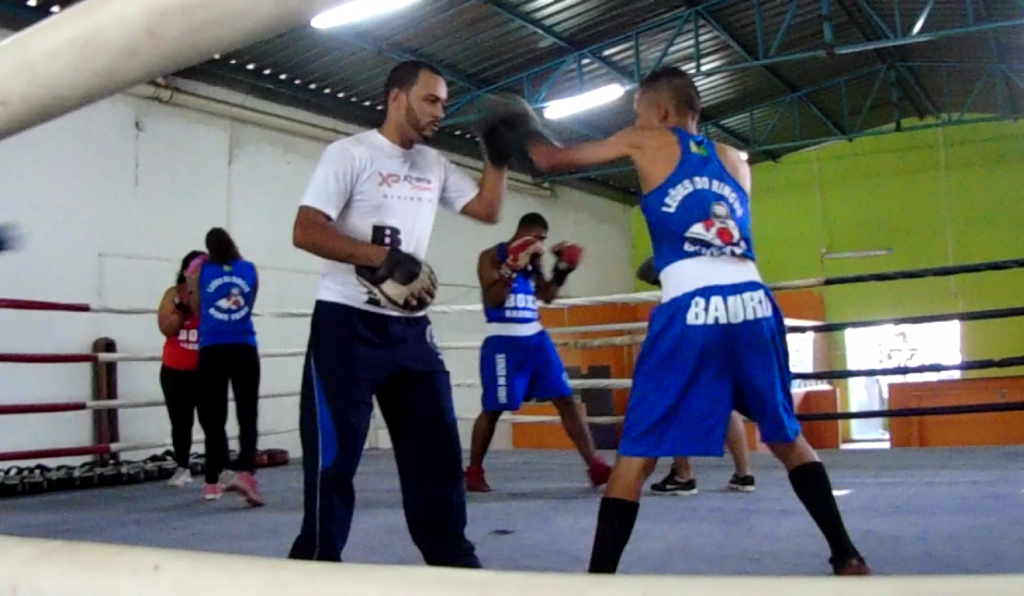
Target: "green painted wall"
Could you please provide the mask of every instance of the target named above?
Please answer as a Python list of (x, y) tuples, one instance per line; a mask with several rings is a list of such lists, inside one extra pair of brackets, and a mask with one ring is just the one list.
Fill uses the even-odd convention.
[[(838, 143), (786, 157), (779, 163), (764, 163), (754, 167), (752, 203), (755, 248), (764, 277), (770, 282), (813, 277), (875, 272), (1024, 257), (1024, 123), (1007, 122), (933, 129), (861, 139), (851, 143)], [(940, 278), (841, 286), (824, 289), (827, 317), (832, 322), (975, 310), (1024, 305), (1024, 269)], [(966, 323), (962, 326), (963, 359), (1024, 355), (1024, 318)], [(634, 209), (634, 261), (636, 265), (650, 254), (649, 237), (639, 209)], [(891, 256), (856, 259), (824, 260), (821, 253), (870, 250), (893, 249)], [(841, 341), (832, 341), (832, 367), (846, 368)], [(1020, 369), (981, 371), (979, 375), (1024, 374)], [(637, 291), (651, 289), (637, 281)]]

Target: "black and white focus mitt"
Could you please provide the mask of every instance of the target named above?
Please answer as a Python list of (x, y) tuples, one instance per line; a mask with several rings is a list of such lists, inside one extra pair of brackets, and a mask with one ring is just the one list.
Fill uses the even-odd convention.
[(358, 280), (382, 306), (406, 312), (420, 312), (429, 307), (435, 298), (438, 284), (434, 271), (427, 263), (408, 253), (392, 247), (379, 267), (359, 266), (355, 267)]
[(526, 150), (528, 144), (535, 141), (544, 141), (551, 144), (558, 145), (557, 141), (545, 130), (539, 119), (527, 102), (520, 97), (505, 94), (487, 99), (482, 109), (483, 113), (476, 126), (476, 133), (480, 140), (484, 160), (497, 167), (506, 168), (512, 163), (525, 167), (531, 167), (532, 163)]
[(653, 264), (653, 257), (649, 257), (642, 262), (636, 271), (636, 275), (637, 279), (648, 284), (660, 287), (660, 283), (657, 272)]

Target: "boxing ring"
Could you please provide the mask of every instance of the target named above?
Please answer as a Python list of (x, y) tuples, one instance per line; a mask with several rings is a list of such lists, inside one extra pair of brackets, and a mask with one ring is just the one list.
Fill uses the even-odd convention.
[[(495, 493), (470, 496), (469, 532), (488, 571), (423, 568), (406, 533), (393, 463), (387, 450), (367, 450), (357, 480), (357, 510), (344, 566), (283, 560), (301, 517), (301, 470), (293, 464), (259, 470), (267, 508), (233, 508), (228, 498), (213, 506), (152, 481), (166, 460), (119, 461), (121, 455), (160, 450), (170, 442), (125, 442), (117, 439), (116, 411), (163, 408), (163, 401), (115, 399), (111, 383), (91, 398), (71, 402), (2, 404), (0, 416), (58, 416), (91, 411), (97, 422), (93, 445), (0, 452), (0, 461), (15, 463), (93, 457), (92, 461), (59, 469), (7, 467), (1, 484), (10, 495), (0, 500), (0, 594), (110, 596), (246, 593), (256, 596), (299, 593), (311, 596), (334, 594), (470, 596), (478, 594), (547, 596), (574, 593), (625, 596), (667, 592), (727, 596), (743, 594), (923, 595), (1012, 594), (1024, 591), (1020, 470), (1024, 461), (1019, 447), (824, 452), (851, 535), (881, 578), (792, 577), (827, 574), (824, 543), (794, 497), (779, 466), (762, 453), (750, 453), (759, 488), (753, 496), (708, 494), (687, 500), (645, 498), (619, 577), (591, 576), (577, 572), (586, 568), (597, 511), (597, 496), (583, 482), (579, 457), (570, 452), (517, 450), (491, 453), (487, 468)], [(0, 45), (0, 140), (141, 83), (301, 25), (337, 0), (92, 0), (81, 2)], [(4, 365), (92, 366), (101, 379), (116, 365), (159, 360), (155, 354), (97, 351), (76, 353), (0, 354)], [(883, 274), (807, 280), (774, 286), (776, 291), (993, 271), (1024, 266), (1021, 260)], [(924, 407), (869, 412), (802, 414), (805, 422), (871, 417), (965, 416), (1022, 410), (1018, 401), (953, 408)], [(1024, 364), (1024, 355), (941, 367), (800, 373), (799, 380), (834, 380), (866, 375), (1002, 368)], [(10, 299), (0, 300), (1, 309), (151, 317), (153, 309)], [(578, 349), (638, 345), (644, 323), (617, 324), (560, 329), (560, 333), (625, 332), (620, 338), (558, 339), (560, 347)], [(563, 300), (551, 306), (656, 302), (658, 292)], [(699, 459), (695, 466), (704, 486), (727, 478), (727, 461)], [(1024, 314), (1021, 309), (949, 314), (934, 320), (991, 320)], [(576, 389), (629, 388), (629, 379), (573, 379)], [(261, 424), (261, 438), (294, 434), (295, 426)], [(876, 322), (831, 323), (803, 329), (824, 333)], [(442, 351), (475, 351), (480, 342), (440, 342)], [(264, 350), (263, 358), (301, 358), (303, 349)], [(480, 311), (478, 305), (433, 308), (433, 315)], [(260, 312), (262, 317), (307, 318), (309, 311)], [(516, 423), (551, 423), (549, 416), (515, 416)], [(262, 400), (295, 399), (295, 391), (264, 394)], [(591, 424), (618, 424), (619, 416), (589, 417)], [(478, 388), (479, 380), (455, 379), (455, 387)], [(924, 322), (921, 317), (884, 322)]]
[[(345, 565), (339, 568), (276, 560), (283, 556), (301, 518), (301, 469), (296, 464), (260, 469), (261, 483), (268, 505), (263, 511), (206, 506), (194, 495), (185, 498), (150, 475), (161, 453), (136, 462), (112, 457), (165, 448), (168, 442), (105, 442), (62, 449), (46, 448), (0, 453), (0, 462), (95, 456), (79, 466), (7, 468), (0, 543), (16, 556), (0, 561), (0, 586), (30, 587), (33, 594), (87, 594), (77, 582), (103, 574), (105, 592), (126, 594), (144, 582), (175, 589), (175, 574), (188, 575), (190, 584), (248, 586), (258, 593), (278, 593), (273, 586), (300, 585), (310, 595), (358, 586), (373, 593), (463, 594), (528, 590), (550, 595), (578, 588), (590, 593), (643, 594), (684, 587), (693, 593), (726, 594), (826, 589), (841, 595), (864, 589), (844, 580), (806, 577), (827, 573), (816, 530), (793, 496), (781, 466), (757, 449), (749, 455), (758, 486), (754, 496), (737, 496), (720, 489), (731, 472), (729, 459), (695, 458), (703, 496), (682, 500), (645, 496), (634, 537), (624, 557), (621, 577), (596, 579), (564, 573), (585, 569), (599, 496), (585, 482), (577, 455), (571, 451), (519, 449), (491, 451), (486, 464), (494, 493), (470, 494), (470, 534), (486, 567), (503, 571), (469, 572), (417, 568), (420, 557), (406, 537), (396, 476), (388, 449), (367, 449), (357, 480), (358, 505)], [(993, 447), (822, 451), (849, 528), (878, 575), (920, 575), (868, 579), (879, 594), (967, 594), (1010, 591), (1022, 585), (1024, 547), (1020, 543), (1023, 450), (1015, 446)], [(776, 292), (852, 284), (995, 272), (1024, 268), (1023, 259), (894, 272), (802, 280), (771, 285)], [(803, 423), (868, 418), (916, 418), (1024, 411), (1024, 400), (977, 404), (798, 414)], [(644, 340), (645, 321), (549, 328), (558, 348), (582, 350), (637, 346)], [(91, 353), (0, 353), (2, 364), (92, 365), (100, 376), (109, 365), (159, 361), (159, 354), (112, 352), (104, 341)], [(0, 417), (92, 411), (97, 414), (165, 406), (162, 400), (123, 400), (101, 392), (100, 399), (0, 405)], [(1024, 307), (839, 323), (807, 323), (789, 327), (791, 332), (827, 333), (877, 325), (990, 320), (1024, 316)], [(1024, 355), (954, 364), (793, 373), (794, 381), (830, 381), (869, 376), (1024, 366)], [(0, 299), (0, 309), (152, 317), (154, 308)], [(559, 300), (543, 309), (658, 302), (660, 291)], [(629, 378), (570, 379), (575, 390), (629, 388)], [(435, 324), (445, 315), (480, 312), (480, 305), (437, 305), (430, 310)], [(446, 341), (441, 331), (438, 344), (443, 353), (478, 351), (482, 341)], [(295, 434), (296, 427), (261, 421), (261, 438)], [(255, 312), (259, 318), (308, 319), (311, 310)], [(506, 417), (515, 424), (553, 423), (558, 416), (519, 414)], [(304, 349), (265, 349), (263, 359), (302, 358)], [(621, 423), (619, 415), (586, 417), (590, 426)], [(297, 390), (261, 394), (261, 400), (296, 399)], [(479, 380), (453, 378), (456, 388), (479, 388)], [(289, 454), (270, 449), (284, 465)], [(370, 563), (393, 563), (386, 573)], [(580, 338), (576, 336), (615, 333), (613, 337)]]

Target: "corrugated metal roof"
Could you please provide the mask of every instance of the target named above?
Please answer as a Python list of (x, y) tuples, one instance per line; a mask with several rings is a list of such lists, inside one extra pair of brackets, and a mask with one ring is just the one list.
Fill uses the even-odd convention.
[[(745, 0), (433, 0), (345, 30), (326, 32), (303, 27), (179, 73), (332, 116), (370, 122), (380, 119), (382, 80), (399, 59), (422, 58), (440, 67), (447, 77), (454, 104), (504, 82), (502, 89), (534, 96), (543, 90), (547, 101), (610, 83), (633, 80), (658, 64), (678, 66), (693, 74), (704, 101), (707, 135), (752, 150), (751, 160), (775, 159), (815, 143), (893, 123), (898, 118), (927, 117), (943, 111), (959, 115), (969, 98), (968, 112), (1013, 116), (1024, 109), (1024, 37), (1019, 35), (1024, 13), (1020, 2), (969, 2), (965, 0)], [(633, 121), (629, 94), (617, 102), (551, 125), (567, 141), (609, 134)], [(25, 24), (47, 17), (59, 1), (0, 0), (0, 18)], [(440, 142), (475, 155), (465, 116), (474, 112), (472, 101), (448, 115), (463, 122), (447, 126)], [(637, 188), (632, 172), (594, 177), (617, 187)], [(999, 21), (1017, 27), (975, 32), (966, 28)], [(852, 51), (826, 54), (826, 23), (835, 49)], [(899, 45), (885, 42), (892, 35), (906, 36)], [(917, 36), (909, 37), (928, 7)], [(962, 29), (962, 35), (944, 36), (952, 29)], [(930, 39), (935, 32), (945, 32), (941, 40)]]

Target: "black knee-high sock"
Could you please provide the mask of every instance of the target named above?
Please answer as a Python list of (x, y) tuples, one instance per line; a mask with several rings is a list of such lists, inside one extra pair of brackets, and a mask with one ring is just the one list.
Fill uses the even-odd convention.
[(792, 468), (789, 473), (789, 478), (794, 491), (822, 532), (830, 547), (832, 554), (831, 562), (835, 565), (841, 565), (861, 556), (849, 537), (833, 494), (830, 480), (822, 462), (812, 462)]
[(604, 497), (601, 501), (589, 569), (589, 573), (606, 573), (611, 574), (616, 572), (621, 556), (629, 540), (635, 524), (639, 508), (639, 503), (621, 499)]

